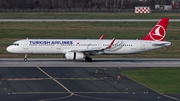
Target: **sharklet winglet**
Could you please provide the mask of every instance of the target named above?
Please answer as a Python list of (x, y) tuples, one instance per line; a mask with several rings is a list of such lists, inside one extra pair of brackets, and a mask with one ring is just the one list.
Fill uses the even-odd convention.
[(107, 48), (111, 48), (113, 46), (115, 39), (114, 37), (112, 41)]

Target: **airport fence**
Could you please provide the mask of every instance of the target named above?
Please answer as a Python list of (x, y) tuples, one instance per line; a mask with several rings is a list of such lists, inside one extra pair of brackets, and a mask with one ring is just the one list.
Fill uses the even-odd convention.
[[(119, 13), (123, 12), (121, 13), (126, 12), (130, 12), (134, 13), (134, 9), (0, 9), (0, 12), (26, 12), (24, 13), (31, 12), (121, 12)], [(151, 13), (180, 13), (180, 9), (164, 10), (151, 9)]]

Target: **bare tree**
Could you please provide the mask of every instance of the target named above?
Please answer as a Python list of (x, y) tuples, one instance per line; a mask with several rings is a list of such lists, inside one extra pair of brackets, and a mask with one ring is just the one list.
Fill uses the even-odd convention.
[(123, 6), (124, 0), (121, 0), (121, 9), (123, 9)]

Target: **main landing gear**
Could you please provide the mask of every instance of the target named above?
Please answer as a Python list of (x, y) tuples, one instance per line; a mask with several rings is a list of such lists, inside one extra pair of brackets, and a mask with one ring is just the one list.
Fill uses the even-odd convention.
[(85, 57), (85, 60), (88, 62), (92, 62), (92, 59), (89, 57)]
[(24, 59), (25, 63), (27, 60), (27, 54), (25, 54)]

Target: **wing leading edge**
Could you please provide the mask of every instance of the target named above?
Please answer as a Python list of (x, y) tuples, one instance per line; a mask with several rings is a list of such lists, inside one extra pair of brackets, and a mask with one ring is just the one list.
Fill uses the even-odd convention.
[(92, 48), (88, 49), (79, 49), (71, 50), (71, 52), (84, 52), (82, 53), (87, 52), (85, 53), (89, 52), (87, 53), (96, 52), (103, 51), (107, 49), (109, 49), (113, 46), (115, 39), (114, 37), (110, 44), (106, 47), (105, 48), (101, 47)]

